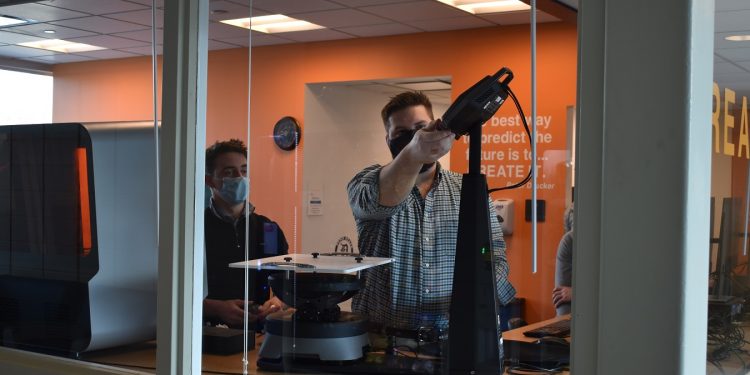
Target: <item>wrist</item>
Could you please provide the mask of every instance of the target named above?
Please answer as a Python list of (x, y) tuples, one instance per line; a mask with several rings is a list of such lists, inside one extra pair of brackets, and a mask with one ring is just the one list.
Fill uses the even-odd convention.
[(415, 149), (410, 144), (405, 147), (403, 151), (395, 158), (400, 160), (398, 161), (407, 168), (412, 169), (419, 170), (424, 163), (425, 165), (425, 161), (421, 160)]

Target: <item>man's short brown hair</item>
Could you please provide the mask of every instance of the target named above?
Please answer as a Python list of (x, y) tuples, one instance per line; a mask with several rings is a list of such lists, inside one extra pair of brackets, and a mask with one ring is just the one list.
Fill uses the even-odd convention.
[(218, 141), (206, 149), (206, 174), (213, 174), (215, 167), (215, 161), (218, 156), (225, 153), (234, 152), (239, 153), (246, 157), (247, 153), (247, 148), (241, 140), (237, 139), (231, 139), (227, 141)]
[(423, 105), (427, 110), (431, 119), (434, 119), (432, 109), (432, 105), (428, 97), (423, 93), (419, 91), (407, 91), (392, 97), (389, 101), (383, 108), (381, 112), (381, 116), (386, 130), (387, 132), (390, 126), (389, 121), (390, 116), (394, 113), (413, 106)]

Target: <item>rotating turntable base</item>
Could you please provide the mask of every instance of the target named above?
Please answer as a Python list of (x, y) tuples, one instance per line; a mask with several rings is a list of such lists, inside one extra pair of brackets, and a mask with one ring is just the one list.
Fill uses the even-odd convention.
[(356, 314), (341, 311), (338, 304), (351, 298), (363, 285), (358, 276), (345, 274), (299, 273), (283, 272), (269, 276), (269, 284), (279, 299), (295, 309), (271, 314), (266, 319), (266, 336), (259, 352), (259, 367), (262, 361), (303, 360), (311, 360), (320, 362), (343, 361), (353, 361), (363, 358), (369, 344), (368, 336), (363, 319)]
[(294, 315), (286, 312), (279, 312), (269, 315), (266, 319), (266, 334), (259, 352), (259, 358), (276, 362), (283, 358), (295, 360), (343, 361), (353, 361), (363, 357), (369, 346), (368, 337), (363, 320), (355, 313), (341, 312), (341, 317), (337, 321), (327, 322), (312, 322), (295, 320)]

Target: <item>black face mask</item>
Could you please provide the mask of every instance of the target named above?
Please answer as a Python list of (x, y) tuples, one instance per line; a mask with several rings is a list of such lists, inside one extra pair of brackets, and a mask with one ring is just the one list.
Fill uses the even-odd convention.
[[(418, 129), (402, 132), (398, 137), (388, 140), (388, 146), (394, 160), (398, 154), (410, 143)], [(431, 162), (433, 163), (424, 164), (421, 168), (419, 173), (422, 173), (430, 169), (436, 162)]]

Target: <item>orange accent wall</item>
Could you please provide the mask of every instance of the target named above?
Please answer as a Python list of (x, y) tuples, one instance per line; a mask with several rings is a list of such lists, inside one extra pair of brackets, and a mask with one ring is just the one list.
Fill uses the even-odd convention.
[[(303, 213), (301, 175), (304, 169), (304, 87), (308, 83), (445, 75), (452, 76), (454, 97), (482, 77), (506, 66), (513, 70), (515, 78), (511, 85), (525, 110), (530, 116), (530, 54), (528, 25), (513, 26), (261, 47), (252, 49), (252, 104), (250, 153), (251, 198), (258, 211), (278, 221), (294, 250), (299, 251), (299, 237), (294, 233)], [(55, 66), (55, 121), (110, 121), (152, 119), (150, 58), (135, 58), (107, 61), (64, 64)], [(507, 238), (511, 277), (520, 297), (526, 298), (526, 320), (531, 322), (555, 316), (550, 294), (554, 284), (554, 267), (557, 244), (563, 233), (562, 225), (565, 191), (565, 171), (559, 160), (546, 161), (543, 169), (552, 174), (544, 180), (555, 183), (556, 189), (541, 191), (538, 198), (547, 200), (546, 222), (539, 225), (540, 272), (531, 274), (530, 227), (523, 219), (523, 201), (530, 196), (530, 190), (522, 189), (492, 196), (511, 198), (516, 202), (515, 233)], [(540, 151), (565, 148), (566, 107), (575, 105), (576, 83), (576, 25), (552, 23), (538, 25), (538, 114), (553, 117), (553, 142), (540, 147)], [(245, 139), (247, 113), (248, 49), (212, 51), (209, 55), (208, 77), (207, 142), (233, 137)], [(279, 150), (271, 140), (273, 124), (283, 116), (293, 116), (300, 120), (303, 132), (298, 154)], [(461, 173), (466, 171), (465, 145), (459, 140), (451, 155), (451, 169)], [(498, 115), (515, 116), (515, 109), (512, 103), (505, 103)], [(490, 186), (504, 184), (512, 179), (488, 178)], [(497, 133), (502, 129), (485, 127), (485, 134)], [(522, 144), (512, 147), (521, 151), (526, 147)], [(374, 113), (361, 116), (380, 116)]]

